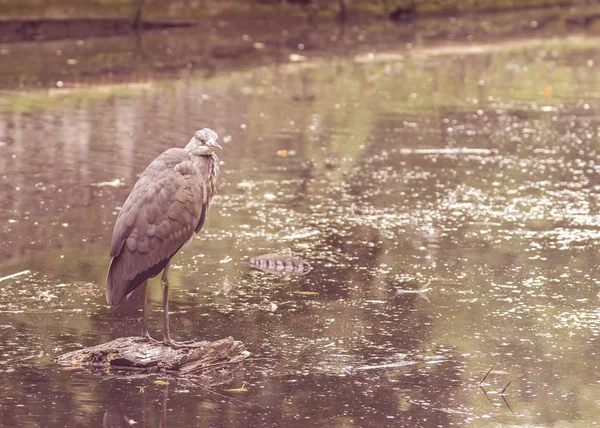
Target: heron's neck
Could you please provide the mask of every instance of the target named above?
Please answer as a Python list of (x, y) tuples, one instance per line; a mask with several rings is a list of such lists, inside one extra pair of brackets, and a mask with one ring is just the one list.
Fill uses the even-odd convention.
[(219, 158), (215, 153), (205, 154), (200, 155), (196, 154), (192, 151), (193, 152), (188, 152), (192, 161), (196, 167), (204, 170), (208, 165), (208, 168), (212, 177), (216, 177), (219, 172)]
[(193, 152), (194, 148), (197, 146), (197, 142), (193, 136), (192, 138), (185, 147), (184, 150), (185, 150), (190, 153)]

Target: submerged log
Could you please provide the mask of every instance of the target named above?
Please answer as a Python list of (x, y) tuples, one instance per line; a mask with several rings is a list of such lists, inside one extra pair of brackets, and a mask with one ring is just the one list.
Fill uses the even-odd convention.
[(183, 349), (174, 349), (165, 345), (148, 342), (139, 337), (124, 337), (99, 345), (70, 352), (56, 357), (54, 361), (63, 366), (80, 367), (87, 369), (105, 369), (128, 370), (140, 372), (160, 372), (180, 375), (195, 374), (206, 370), (222, 368), (243, 361), (251, 354), (245, 350), (242, 342), (236, 341), (231, 337), (212, 342), (204, 341), (195, 343), (196, 347)]

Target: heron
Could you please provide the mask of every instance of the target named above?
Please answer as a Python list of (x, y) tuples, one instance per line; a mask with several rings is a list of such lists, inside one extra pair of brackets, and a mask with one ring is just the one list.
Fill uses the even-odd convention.
[(168, 295), (169, 283), (168, 276), (170, 261), (175, 254), (202, 229), (212, 198), (216, 192), (216, 182), (219, 172), (217, 152), (223, 148), (217, 143), (218, 135), (212, 129), (205, 128), (196, 132), (185, 148), (170, 148), (152, 161), (137, 181), (117, 216), (112, 237), (106, 292), (106, 299), (109, 305), (118, 305), (140, 286), (142, 293), (142, 339), (155, 343), (162, 343), (150, 336), (148, 330), (148, 280), (156, 276), (162, 271), (163, 343), (175, 349), (194, 347), (194, 342), (174, 342), (170, 337)]

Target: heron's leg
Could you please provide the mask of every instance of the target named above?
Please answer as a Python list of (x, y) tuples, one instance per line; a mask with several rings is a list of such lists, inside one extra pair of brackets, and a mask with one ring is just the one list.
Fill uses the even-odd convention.
[(189, 342), (177, 342), (173, 341), (170, 337), (169, 315), (168, 294), (168, 289), (169, 285), (168, 280), (168, 276), (169, 264), (167, 264), (163, 272), (161, 279), (163, 290), (163, 302), (164, 320), (163, 343), (175, 349), (188, 348), (195, 348), (201, 346), (201, 343)]
[(163, 340), (164, 344), (168, 345), (171, 341), (170, 337), (169, 318), (168, 292), (169, 283), (168, 282), (168, 274), (169, 264), (168, 262), (163, 271), (161, 279), (163, 294), (163, 314), (164, 318), (163, 329)]
[(141, 285), (142, 289), (142, 307), (143, 311), (142, 322), (142, 331), (141, 336), (144, 340), (155, 343), (161, 343), (150, 336), (148, 330), (148, 319), (147, 308), (148, 304), (147, 299), (148, 301), (147, 281), (143, 281), (145, 282)]

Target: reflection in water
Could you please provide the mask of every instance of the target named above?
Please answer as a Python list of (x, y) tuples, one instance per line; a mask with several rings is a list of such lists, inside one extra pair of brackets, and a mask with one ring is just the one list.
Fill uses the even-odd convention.
[[(188, 74), (121, 90), (82, 91), (42, 97), (33, 93), (17, 93), (0, 101), (0, 345), (0, 409), (3, 426), (125, 425), (131, 423), (178, 426), (444, 426), (474, 423), (549, 425), (576, 418), (585, 425), (597, 420), (598, 286), (596, 278), (598, 229), (598, 139), (597, 42), (555, 40), (508, 49), (508, 45), (473, 54), (420, 51), (407, 55), (315, 58), (306, 51), (306, 61), (204, 75)], [(185, 144), (190, 133), (202, 126), (212, 126), (224, 139), (222, 186), (203, 231), (173, 262), (172, 324), (208, 341), (230, 335), (243, 342), (255, 355), (228, 385), (214, 387), (216, 392), (250, 403), (246, 405), (171, 379), (168, 390), (150, 378), (125, 379), (60, 370), (50, 362), (53, 355), (136, 332), (140, 306), (136, 292), (126, 304), (113, 310), (105, 305), (103, 289), (107, 267), (110, 230), (121, 204), (144, 166), (167, 147)], [(286, 279), (250, 274), (239, 258), (289, 247), (314, 269)], [(511, 374), (492, 377), (484, 395), (478, 383), (490, 367)], [(506, 392), (510, 410), (497, 399), (509, 376), (519, 373)], [(150, 285), (151, 310), (159, 311), (160, 286)], [(408, 292), (430, 282), (428, 301)], [(226, 392), (246, 382), (248, 392)], [(353, 27), (346, 27), (343, 37), (355, 37)]]
[[(204, 400), (214, 400), (212, 405), (204, 405), (194, 412), (198, 402), (185, 393), (180, 392), (186, 381), (171, 380), (168, 385), (138, 387), (139, 393), (119, 403), (117, 396), (109, 399), (110, 405), (104, 413), (102, 422), (104, 427), (147, 426), (156, 426), (158, 420), (161, 426), (180, 426), (184, 422), (196, 426), (227, 426), (231, 424), (243, 426), (267, 426), (266, 421), (277, 421), (280, 426), (305, 426), (307, 420), (319, 420), (358, 421), (353, 426), (382, 426), (406, 423), (413, 418), (426, 418), (428, 414), (432, 421), (445, 426), (452, 421), (452, 412), (439, 412), (433, 416), (427, 405), (421, 406), (413, 391), (422, 391), (425, 395), (429, 389), (437, 389), (440, 397), (451, 396), (453, 389), (460, 385), (461, 362), (453, 355), (437, 354), (437, 360), (431, 362), (423, 361), (420, 368), (413, 364), (400, 365), (388, 364), (387, 369), (358, 367), (352, 373), (339, 368), (339, 364), (346, 364), (348, 359), (341, 355), (330, 362), (331, 366), (315, 367), (312, 372), (299, 377), (295, 374), (280, 373), (264, 385), (260, 380), (252, 388), (264, 388), (265, 392), (257, 397), (251, 392), (240, 398), (229, 398), (203, 388)], [(234, 410), (241, 413), (233, 418), (227, 411)], [(174, 412), (173, 406), (178, 406), (180, 412)], [(436, 365), (441, 369), (438, 374), (435, 369)]]
[[(112, 405), (105, 410), (102, 423), (103, 428), (120, 428), (129, 427), (135, 425), (144, 428), (147, 426), (146, 422), (146, 412), (147, 402), (146, 398), (145, 387), (141, 387), (139, 391), (139, 398), (140, 402), (139, 407), (139, 412), (129, 415), (125, 413), (119, 405)], [(167, 413), (168, 391), (168, 383), (165, 383), (162, 398), (160, 418), (160, 422), (159, 426), (162, 428), (167, 428)], [(148, 426), (156, 426), (156, 424), (152, 423)]]
[[(131, 418), (123, 413), (120, 408), (111, 407), (106, 410), (103, 419), (103, 428), (117, 428), (128, 427), (134, 424), (139, 424), (136, 420)], [(139, 426), (144, 427), (147, 425), (144, 423)]]

